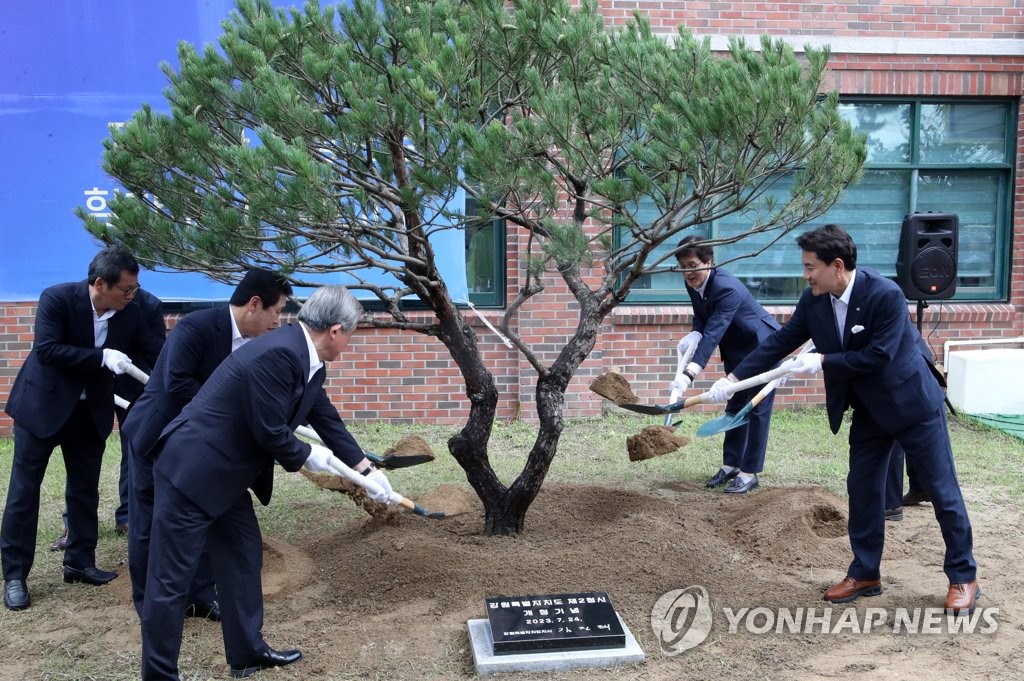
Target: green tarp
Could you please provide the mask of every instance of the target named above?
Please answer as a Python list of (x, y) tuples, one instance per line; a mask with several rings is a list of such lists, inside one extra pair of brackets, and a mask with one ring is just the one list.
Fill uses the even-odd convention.
[(972, 414), (966, 416), (983, 424), (1000, 430), (1018, 438), (1024, 440), (1024, 415), (1012, 414)]

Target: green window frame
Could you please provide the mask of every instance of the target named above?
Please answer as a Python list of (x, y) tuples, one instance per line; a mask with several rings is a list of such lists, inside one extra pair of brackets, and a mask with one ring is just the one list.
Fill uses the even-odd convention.
[[(470, 220), (465, 228), (466, 272), (469, 297), (474, 306), (488, 308), (500, 308), (505, 305), (506, 263), (506, 229), (504, 220), (497, 219), (489, 221)], [(467, 195), (465, 210), (467, 217), (477, 213), (476, 201)]]
[[(889, 97), (851, 97), (840, 100), (843, 116), (868, 137), (868, 156), (861, 180), (849, 187), (826, 214), (777, 241), (755, 258), (738, 257), (768, 244), (770, 237), (753, 237), (733, 245), (716, 247), (715, 261), (741, 279), (761, 303), (795, 303), (804, 289), (799, 250), (793, 241), (797, 233), (828, 223), (840, 224), (850, 232), (858, 246), (858, 262), (893, 278), (903, 216), (916, 212), (950, 212), (959, 215), (958, 282), (954, 301), (1006, 301), (1008, 293), (1016, 154), (1017, 101), (1009, 98)], [(628, 295), (627, 302), (655, 304), (689, 302), (679, 272), (665, 271), (643, 277)], [(720, 237), (744, 231), (742, 216), (732, 216), (694, 229), (690, 233)], [(678, 241), (662, 245), (663, 253), (675, 247)]]

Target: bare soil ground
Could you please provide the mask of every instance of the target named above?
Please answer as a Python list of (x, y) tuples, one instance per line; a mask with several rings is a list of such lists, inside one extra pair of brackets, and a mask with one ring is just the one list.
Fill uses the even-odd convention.
[[(843, 575), (850, 558), (845, 528), (846, 501), (818, 487), (765, 488), (740, 499), (705, 490), (697, 484), (668, 483), (651, 494), (590, 486), (546, 485), (528, 515), (526, 533), (516, 538), (482, 536), (481, 508), (474, 498), (467, 514), (439, 521), (406, 514), (396, 523), (371, 516), (294, 546), (268, 535), (265, 539), (266, 638), (273, 647), (300, 647), (306, 658), (291, 667), (263, 672), (263, 679), (463, 679), (475, 676), (466, 622), (483, 616), (486, 596), (605, 590), (649, 657), (642, 665), (562, 674), (558, 678), (679, 680), (719, 678), (738, 679), (1024, 679), (1024, 613), (1017, 599), (1024, 590), (1020, 508), (967, 499), (974, 526), (983, 606), (998, 607), (998, 630), (985, 634), (912, 634), (884, 625), (867, 634), (771, 633), (730, 632), (721, 608), (823, 608), (822, 589)], [(97, 640), (120, 675), (138, 664), (140, 638), (126, 574), (102, 589), (60, 583), (55, 554), (39, 556), (32, 581), (34, 604), (27, 612), (0, 614), (0, 679), (79, 678), (56, 674), (44, 662), (49, 655), (95, 655)], [(882, 596), (857, 601), (856, 608), (941, 607), (947, 583), (942, 572), (942, 540), (930, 506), (907, 508), (904, 521), (887, 524)], [(663, 655), (650, 623), (652, 606), (664, 592), (701, 584), (711, 594), (715, 619), (711, 634), (701, 645), (675, 656)], [(218, 624), (187, 621), (181, 671), (187, 679), (227, 678)], [(9, 636), (12, 617), (36, 618), (28, 626), (19, 622), (20, 638)], [(517, 674), (506, 679), (553, 678), (549, 675)]]

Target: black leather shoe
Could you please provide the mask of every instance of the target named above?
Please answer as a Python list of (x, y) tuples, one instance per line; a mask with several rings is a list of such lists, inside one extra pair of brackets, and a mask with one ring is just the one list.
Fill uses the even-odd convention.
[(4, 584), (4, 604), (7, 609), (14, 611), (20, 611), (28, 608), (31, 601), (29, 592), (25, 580), (6, 580)]
[(80, 582), (96, 586), (105, 585), (114, 579), (119, 575), (115, 572), (101, 570), (95, 567), (79, 568), (75, 568), (65, 565), (64, 568), (64, 583), (75, 583)]
[(50, 544), (50, 551), (65, 551), (67, 543), (68, 532), (67, 528), (64, 528), (62, 534)]
[(726, 483), (734, 479), (738, 475), (739, 471), (737, 470), (727, 473), (720, 468), (713, 477), (707, 480), (706, 485), (709, 488), (713, 488)]
[(884, 513), (886, 521), (899, 521), (903, 520), (904, 516), (902, 507), (898, 507), (893, 509), (885, 509)]
[(759, 481), (756, 474), (749, 480), (744, 482), (738, 476), (731, 480), (724, 490), (724, 493), (729, 494), (746, 494), (755, 489), (759, 486)]
[(199, 618), (217, 622), (221, 622), (221, 614), (219, 604), (216, 600), (207, 602), (196, 602), (191, 604), (186, 608), (185, 615), (186, 618)]
[(907, 506), (918, 505), (923, 502), (930, 502), (930, 498), (927, 493), (922, 490), (914, 489), (910, 489), (904, 496), (902, 500), (902, 505)]
[(269, 668), (289, 665), (301, 659), (303, 654), (297, 649), (282, 651), (277, 651), (269, 648), (255, 659), (244, 665), (231, 665), (230, 674), (232, 678), (241, 678), (250, 676), (261, 670)]

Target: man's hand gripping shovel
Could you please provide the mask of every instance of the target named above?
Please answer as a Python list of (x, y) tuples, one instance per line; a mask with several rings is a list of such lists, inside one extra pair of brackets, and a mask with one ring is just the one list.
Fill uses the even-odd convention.
[[(683, 372), (695, 353), (697, 347), (695, 343), (684, 352), (677, 347), (677, 368), (674, 381), (681, 381), (684, 377)], [(670, 404), (677, 402), (681, 394), (678, 388), (673, 388), (670, 393)], [(665, 415), (664, 426), (672, 426), (672, 412)]]
[[(735, 414), (726, 413), (703, 424), (696, 431), (697, 436), (706, 437), (718, 434), (744, 425), (749, 422), (748, 414), (775, 389), (784, 382), (788, 376), (784, 376), (770, 382), (760, 391), (742, 408)], [(803, 355), (814, 350), (813, 341), (809, 341), (801, 350), (797, 356)]]

